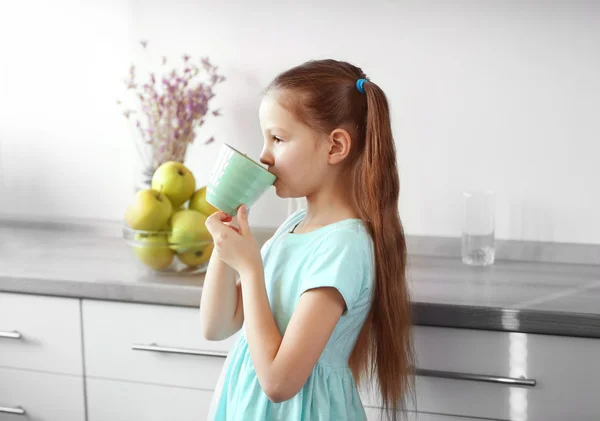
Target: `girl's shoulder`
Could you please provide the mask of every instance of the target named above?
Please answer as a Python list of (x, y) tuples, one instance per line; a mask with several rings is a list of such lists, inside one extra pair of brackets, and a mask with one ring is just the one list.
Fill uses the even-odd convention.
[(373, 253), (374, 246), (371, 237), (364, 224), (360, 219), (354, 218), (342, 220), (316, 229), (305, 233), (291, 234), (295, 226), (302, 222), (306, 215), (306, 209), (299, 209), (288, 216), (271, 237), (264, 245), (265, 254), (273, 245), (277, 245), (284, 241), (286, 245), (285, 249), (289, 251), (294, 251), (303, 250), (310, 255), (319, 249), (326, 248), (330, 249), (347, 248), (349, 247), (362, 250), (365, 255), (369, 255)]

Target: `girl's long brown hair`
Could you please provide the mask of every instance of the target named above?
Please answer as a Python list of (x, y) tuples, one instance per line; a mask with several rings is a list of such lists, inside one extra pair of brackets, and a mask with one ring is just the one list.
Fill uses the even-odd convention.
[[(376, 84), (369, 81), (361, 69), (349, 63), (332, 60), (313, 60), (290, 69), (276, 77), (267, 89), (281, 93), (284, 100), (283, 106), (308, 125), (327, 134), (336, 128), (345, 128), (352, 138), (350, 158), (360, 216), (373, 239), (375, 255), (375, 282), (371, 309), (349, 359), (349, 364), (357, 384), (362, 385), (365, 379), (369, 382), (376, 381), (385, 411), (389, 419), (396, 420), (406, 407), (407, 397), (414, 399), (414, 353), (411, 332), (411, 307), (405, 272), (407, 257), (405, 238), (398, 210), (399, 190), (399, 174), (397, 169), (395, 144), (392, 133), (388, 102), (385, 94)], [(357, 89), (356, 82), (362, 78), (367, 79), (363, 86), (364, 95)]]

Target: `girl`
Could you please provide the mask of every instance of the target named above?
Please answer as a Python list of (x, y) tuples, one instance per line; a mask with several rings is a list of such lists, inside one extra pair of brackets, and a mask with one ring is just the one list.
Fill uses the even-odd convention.
[[(399, 179), (387, 100), (382, 90), (367, 79), (362, 70), (346, 62), (323, 60), (304, 63), (277, 76), (267, 89), (258, 111), (265, 144), (260, 159), (277, 178), (274, 186), (279, 197), (306, 197), (307, 207), (292, 214), (260, 250), (250, 230), (245, 207), (240, 208), (235, 229), (233, 220), (220, 211), (207, 218), (206, 224), (215, 241), (215, 248), (206, 273), (200, 307), (204, 336), (210, 340), (222, 340), (242, 330), (224, 365), (209, 414), (209, 420), (247, 420), (318, 421), (367, 420), (356, 385), (374, 381), (389, 419), (396, 419), (405, 401), (406, 393), (414, 391), (410, 306), (405, 274), (406, 246), (398, 211)], [(240, 275), (235, 283), (226, 276), (228, 265)]]

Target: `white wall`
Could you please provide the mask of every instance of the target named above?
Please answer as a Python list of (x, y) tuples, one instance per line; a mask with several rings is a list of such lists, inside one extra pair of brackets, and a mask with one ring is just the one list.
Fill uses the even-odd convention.
[[(600, 47), (600, 1), (418, 1), (378, 0), (367, 2), (334, 0), (294, 2), (284, 1), (209, 2), (133, 1), (24, 0), (0, 6), (0, 213), (49, 218), (74, 217), (120, 219), (140, 170), (127, 126), (114, 101), (123, 91), (121, 82), (132, 60), (142, 60), (138, 40), (147, 39), (152, 52), (176, 58), (186, 52), (195, 57), (208, 55), (229, 79), (218, 88), (214, 104), (222, 107), (224, 116), (206, 124), (199, 138), (216, 135), (213, 146), (192, 145), (187, 162), (201, 183), (207, 181), (220, 142), (231, 142), (257, 158), (262, 143), (257, 114), (261, 90), (277, 72), (311, 58), (331, 57), (355, 62), (386, 91), (391, 102), (401, 178), (401, 214), (407, 234), (455, 236), (460, 234), (462, 189), (487, 188), (497, 191), (497, 238), (600, 244), (600, 170), (592, 165), (600, 158)], [(255, 225), (274, 226), (284, 218), (288, 205), (270, 192), (256, 207), (252, 217)]]

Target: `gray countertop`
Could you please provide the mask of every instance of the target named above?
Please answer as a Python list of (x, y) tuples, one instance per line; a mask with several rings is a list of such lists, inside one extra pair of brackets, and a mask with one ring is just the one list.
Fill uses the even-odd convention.
[[(466, 266), (455, 256), (411, 255), (407, 270), (414, 310), (414, 323), (419, 325), (438, 326), (600, 338), (600, 265), (508, 260), (499, 259), (493, 266), (483, 268)], [(141, 270), (122, 238), (119, 224), (94, 222), (89, 224), (42, 223), (1, 220), (0, 225), (0, 291), (70, 297), (195, 307), (199, 305), (204, 275), (150, 275)], [(266, 240), (273, 230), (256, 228), (255, 233), (260, 242)]]

